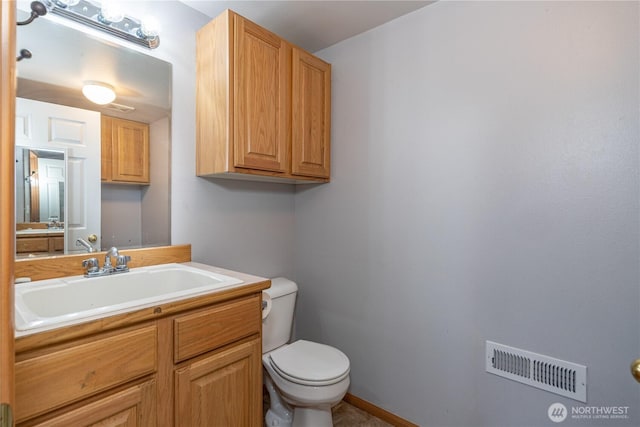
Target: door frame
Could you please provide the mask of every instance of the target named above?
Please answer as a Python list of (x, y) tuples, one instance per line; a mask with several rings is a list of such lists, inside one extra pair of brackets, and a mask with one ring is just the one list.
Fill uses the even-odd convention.
[[(16, 80), (15, 68), (16, 56), (16, 5), (14, 0), (7, 1), (3, 0), (0, 4), (0, 163), (0, 404), (8, 404), (13, 409), (15, 396), (14, 389), (14, 301), (13, 294), (15, 251), (15, 229), (14, 188), (15, 124), (15, 102)], [(0, 426), (11, 426), (12, 422), (1, 418), (7, 414), (0, 410)]]

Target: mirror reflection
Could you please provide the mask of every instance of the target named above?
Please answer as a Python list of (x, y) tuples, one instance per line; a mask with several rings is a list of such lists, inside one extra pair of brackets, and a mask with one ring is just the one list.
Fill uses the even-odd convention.
[[(171, 64), (142, 52), (68, 26), (63, 22), (44, 16), (26, 26), (18, 26), (16, 49), (29, 49), (33, 56), (17, 63), (17, 97), (27, 100), (40, 101), (55, 106), (66, 106), (99, 113), (97, 128), (74, 130), (72, 125), (63, 124), (56, 130), (49, 126), (46, 136), (27, 141), (29, 111), (17, 118), (16, 144), (23, 146), (23, 151), (15, 156), (21, 163), (20, 180), (16, 179), (16, 230), (39, 227), (50, 231), (52, 222), (60, 225), (58, 232), (67, 232), (66, 243), (54, 252), (74, 253), (86, 250), (73, 244), (75, 240), (96, 235), (96, 249), (170, 245), (170, 170)], [(52, 182), (47, 192), (46, 212), (41, 199), (36, 209), (35, 191), (29, 180), (38, 181), (41, 196), (42, 183), (40, 173), (25, 163), (25, 156), (54, 152), (53, 147), (67, 149), (66, 192), (59, 182), (57, 196)], [(90, 164), (100, 163), (96, 187), (84, 176), (76, 153), (75, 134), (84, 134), (98, 132), (100, 149)], [(96, 105), (83, 96), (82, 87), (87, 80), (105, 82), (116, 90), (116, 100), (106, 105)], [(97, 208), (99, 221), (96, 227), (75, 221)], [(95, 202), (75, 194), (80, 188), (97, 198)], [(42, 251), (27, 252), (22, 255), (40, 256)], [(29, 14), (18, 10), (18, 21)], [(63, 200), (67, 196), (69, 203), (66, 210)], [(61, 135), (60, 128), (72, 136)], [(137, 159), (135, 165), (126, 159)], [(87, 186), (98, 189), (87, 192)]]
[(50, 228), (64, 228), (60, 225), (64, 222), (64, 199), (65, 175), (64, 152), (36, 149), (23, 148), (18, 146), (16, 150), (16, 219), (17, 223), (34, 223), (47, 222)]
[(65, 155), (64, 151), (51, 150), (17, 146), (15, 159), (16, 163), (16, 251), (18, 255), (29, 254), (55, 255), (64, 251), (65, 196), (66, 180)]

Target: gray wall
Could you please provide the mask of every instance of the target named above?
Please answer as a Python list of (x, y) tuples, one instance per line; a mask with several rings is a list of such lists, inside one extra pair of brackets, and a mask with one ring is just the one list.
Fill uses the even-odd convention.
[(439, 2), (318, 53), (333, 65), (332, 183), (311, 188), (299, 186), (295, 197), (295, 277), (300, 287), (296, 335), (339, 346), (352, 360), (352, 393), (425, 426), (522, 426), (555, 425), (546, 417), (549, 404), (562, 401), (570, 410), (581, 403), (484, 373), (484, 343), (487, 339), (587, 365), (588, 369), (588, 406), (630, 406), (629, 420), (569, 420), (562, 425), (640, 425), (640, 388), (629, 375), (629, 363), (639, 356), (639, 209), (638, 205), (640, 37), (638, 3), (468, 2)]
[[(139, 247), (142, 243), (142, 217), (141, 188), (136, 185), (114, 184), (102, 184), (101, 193), (101, 249), (106, 250), (113, 246), (115, 246), (121, 249), (133, 247)], [(72, 250), (76, 248), (69, 248)]]
[(171, 240), (170, 233), (170, 133), (169, 118), (162, 118), (150, 124), (150, 177), (151, 185), (147, 186), (120, 184), (102, 184), (101, 191), (101, 231), (102, 237), (101, 244), (103, 251), (115, 245), (120, 249), (131, 247), (169, 245)]
[(283, 185), (206, 179), (195, 177), (195, 32), (211, 19), (176, 1), (133, 2), (128, 2), (130, 13), (140, 16), (150, 13), (159, 20), (161, 27), (161, 45), (150, 54), (172, 63), (173, 69), (171, 136), (171, 244), (192, 243), (192, 260), (269, 277), (293, 274), (294, 188), (289, 185)]
[(141, 201), (141, 239), (143, 245), (169, 245), (171, 240), (170, 229), (170, 212), (171, 158), (170, 118), (163, 118), (150, 124), (150, 139), (151, 143), (150, 156), (150, 180), (152, 185), (141, 187), (142, 196)]

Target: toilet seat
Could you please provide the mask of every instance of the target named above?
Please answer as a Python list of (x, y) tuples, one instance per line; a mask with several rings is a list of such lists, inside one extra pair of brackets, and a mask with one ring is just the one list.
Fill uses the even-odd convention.
[(270, 364), (279, 375), (288, 380), (298, 384), (316, 386), (324, 386), (334, 384), (341, 381), (349, 375), (350, 365), (348, 357), (341, 351), (331, 346), (303, 340), (299, 340), (289, 345), (284, 346), (270, 353), (269, 358)]

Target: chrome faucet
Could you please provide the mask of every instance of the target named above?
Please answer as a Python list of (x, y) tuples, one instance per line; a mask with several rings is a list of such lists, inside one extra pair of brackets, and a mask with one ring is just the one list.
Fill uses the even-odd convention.
[[(96, 277), (119, 273), (129, 272), (128, 262), (132, 259), (127, 255), (120, 255), (116, 247), (112, 247), (105, 253), (105, 261), (103, 267), (99, 269), (99, 264), (97, 258), (91, 258), (83, 261), (82, 265), (86, 268), (85, 277)], [(116, 257), (116, 263), (114, 267), (111, 260), (111, 256)]]
[(106, 252), (105, 257), (105, 261), (103, 266), (103, 270), (107, 271), (108, 270), (113, 270), (114, 268), (112, 265), (111, 260), (111, 256), (118, 257), (119, 255), (118, 250), (116, 247), (112, 247)]
[(82, 238), (78, 238), (75, 243), (76, 246), (81, 246), (85, 248), (88, 253), (92, 253), (96, 251), (96, 250), (92, 245)]

